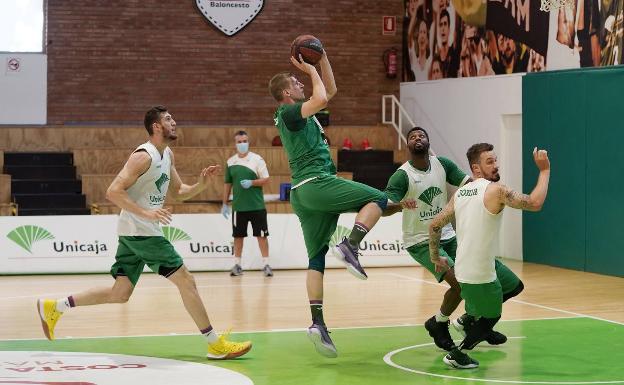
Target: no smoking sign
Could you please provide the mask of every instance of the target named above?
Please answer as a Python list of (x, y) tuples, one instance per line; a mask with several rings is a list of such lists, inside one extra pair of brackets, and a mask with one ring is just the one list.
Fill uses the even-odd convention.
[(11, 58), (7, 58), (6, 70), (8, 73), (12, 73), (19, 72), (20, 70), (21, 64), (21, 60), (18, 58), (13, 57)]

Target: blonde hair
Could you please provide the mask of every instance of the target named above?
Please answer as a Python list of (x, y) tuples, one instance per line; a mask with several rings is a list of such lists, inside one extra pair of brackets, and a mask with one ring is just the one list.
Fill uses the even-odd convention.
[(291, 85), (290, 79), (293, 75), (288, 72), (284, 72), (276, 74), (272, 77), (269, 83), (269, 91), (276, 101), (281, 102), (283, 99), (283, 91)]

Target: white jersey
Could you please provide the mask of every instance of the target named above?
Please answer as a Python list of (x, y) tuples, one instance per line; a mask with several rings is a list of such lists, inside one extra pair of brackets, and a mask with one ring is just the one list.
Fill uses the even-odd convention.
[(481, 178), (463, 186), (456, 191), (454, 203), (458, 245), (454, 270), (458, 282), (473, 284), (479, 284), (492, 282), (496, 280), (495, 263), (495, 257), (498, 253), (498, 244), (502, 213), (494, 214), (488, 211), (484, 202), (485, 192), (491, 181)]
[[(418, 201), (418, 205), (416, 209), (412, 210), (402, 210), (402, 217), (403, 240), (405, 248), (422, 243), (428, 243), (429, 239), (429, 224), (434, 217), (445, 207), (447, 200), (446, 172), (441, 162), (434, 156), (429, 156), (430, 166), (429, 170), (423, 171), (417, 169), (407, 162), (400, 167), (407, 175), (409, 183), (407, 192), (402, 200), (412, 199)], [(443, 227), (441, 239), (446, 240), (455, 237), (455, 233), (450, 223)]]
[[(146, 142), (138, 147), (134, 152), (141, 150), (145, 150), (151, 157), (151, 164), (147, 171), (138, 178), (134, 184), (126, 190), (131, 200), (144, 209), (151, 210), (162, 208), (165, 201), (167, 191), (170, 179), (171, 159), (171, 151), (169, 147), (164, 149), (162, 156), (156, 147), (150, 142)], [(149, 221), (125, 210), (122, 210), (119, 217), (118, 226), (118, 235), (123, 236), (163, 236), (162, 230), (158, 221)]]

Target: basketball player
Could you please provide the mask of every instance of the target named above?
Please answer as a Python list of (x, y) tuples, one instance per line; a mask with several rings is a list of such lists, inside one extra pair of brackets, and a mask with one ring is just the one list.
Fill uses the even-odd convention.
[[(211, 166), (202, 170), (197, 183), (193, 185), (183, 184), (176, 170), (174, 156), (168, 144), (177, 139), (176, 123), (165, 107), (157, 105), (146, 112), (144, 123), (150, 139), (138, 147), (130, 156), (124, 167), (111, 184), (106, 193), (107, 198), (121, 208), (118, 224), (119, 245), (111, 273), (115, 280), (112, 287), (93, 288), (58, 300), (39, 299), (37, 306), (44, 333), (48, 339), (54, 340), (54, 327), (63, 313), (74, 307), (111, 303), (126, 303), (131, 296), (145, 265), (155, 272), (170, 280), (178, 289), (185, 307), (208, 342), (207, 359), (229, 359), (243, 355), (251, 349), (251, 341), (239, 343), (229, 341), (226, 335), (217, 335), (210, 322), (193, 277), (169, 241), (164, 238), (160, 224), (168, 224), (171, 220), (171, 213), (162, 207), (168, 191), (177, 201), (189, 199), (206, 188), (209, 177), (216, 174), (220, 166)], [(167, 314), (167, 309), (159, 307), (158, 311)]]
[[(439, 348), (450, 351), (455, 345), (449, 331), (449, 317), (461, 303), (460, 286), (455, 277), (453, 266), (457, 247), (456, 236), (451, 224), (447, 224), (442, 230), (439, 253), (447, 258), (450, 268), (442, 272), (436, 272), (435, 265), (431, 262), (429, 252), (429, 224), (436, 213), (440, 212), (447, 202), (447, 183), (458, 187), (473, 180), (448, 158), (434, 156), (429, 153), (430, 143), (428, 133), (422, 127), (414, 127), (407, 134), (407, 148), (412, 158), (400, 167), (391, 177), (385, 190), (389, 199), (395, 202), (418, 202), (414, 210), (403, 210), (403, 241), (407, 251), (413, 259), (432, 273), (438, 282), (446, 281), (450, 287), (445, 294), (438, 313), (426, 321), (425, 328)], [(497, 259), (496, 264), (496, 274), (502, 286), (505, 301), (519, 294), (524, 288), (522, 281), (508, 268)], [(471, 326), (471, 319), (466, 314), (452, 322), (461, 334)], [(498, 345), (506, 342), (506, 336), (493, 330), (485, 339), (490, 345)]]
[(338, 254), (350, 273), (361, 279), (368, 278), (358, 259), (358, 245), (380, 217), (387, 204), (386, 194), (366, 185), (336, 177), (336, 171), (323, 130), (314, 114), (324, 108), (337, 91), (331, 67), (327, 55), (323, 53), (320, 63), (322, 79), (314, 66), (291, 57), (292, 64), (311, 78), (312, 84), (312, 96), (307, 100), (304, 94), (303, 86), (294, 75), (285, 72), (277, 74), (270, 80), (269, 87), (270, 93), (279, 104), (274, 119), (289, 160), (292, 179), (291, 204), (301, 224), (309, 261), (306, 283), (313, 323), (308, 329), (308, 335), (321, 355), (332, 358), (337, 356), (337, 351), (328, 333), (323, 317), (323, 279), (328, 243), (336, 228), (339, 215), (346, 212), (358, 212), (354, 226), (349, 236), (336, 246)]
[(449, 270), (448, 258), (440, 255), (439, 251), (442, 229), (455, 218), (458, 244), (457, 255), (455, 262), (455, 275), (461, 287), (461, 295), (465, 302), (465, 310), (475, 321), (467, 331), (466, 337), (457, 348), (453, 348), (443, 359), (446, 364), (454, 368), (465, 369), (478, 367), (479, 363), (462, 351), (471, 349), (489, 334), (501, 315), (503, 299), (501, 284), (496, 276), (495, 263), (502, 213), (505, 206), (528, 211), (540, 211), (547, 195), (550, 172), (550, 163), (546, 151), (534, 149), (533, 156), (539, 173), (536, 185), (530, 195), (518, 193), (498, 182), (500, 179), (496, 155), (491, 144), (479, 143), (469, 148), (467, 155), (474, 181), (459, 188), (442, 212), (437, 215), (429, 226), (430, 240), (430, 257), (438, 272)]

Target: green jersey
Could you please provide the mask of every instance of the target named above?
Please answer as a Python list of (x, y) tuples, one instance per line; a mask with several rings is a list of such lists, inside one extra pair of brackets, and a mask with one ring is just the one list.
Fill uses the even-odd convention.
[(233, 198), (232, 207), (233, 211), (241, 212), (263, 210), (265, 207), (263, 191), (261, 186), (255, 186), (245, 189), (241, 186), (240, 181), (245, 179), (249, 180), (262, 179), (269, 177), (269, 175), (266, 164), (261, 156), (252, 152), (248, 152), (244, 157), (240, 157), (236, 154), (227, 160), (227, 167), (225, 171), (225, 183), (232, 184), (232, 190)]
[[(417, 201), (417, 207), (413, 210), (407, 209), (403, 210), (403, 239), (406, 248), (421, 243), (428, 242), (429, 238), (428, 225), (435, 215), (442, 211), (447, 202), (447, 192), (446, 183), (456, 186), (462, 185), (469, 177), (449, 159), (441, 157), (429, 156), (430, 166), (428, 170), (420, 170), (414, 167), (409, 161), (403, 164), (391, 177), (385, 190), (388, 198), (394, 202), (399, 202), (405, 199), (412, 199)], [(441, 239), (446, 240), (456, 236), (450, 224), (443, 228)]]
[(286, 151), (291, 172), (292, 188), (296, 188), (301, 184), (316, 177), (336, 174), (336, 168), (332, 160), (328, 145), (325, 137), (323, 128), (314, 116), (303, 118), (301, 114), (302, 102), (292, 104), (284, 104), (279, 106), (274, 116), (275, 125), (277, 126), (282, 143)]

